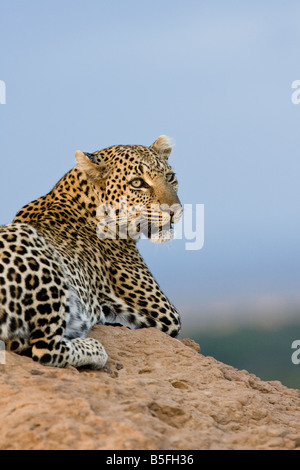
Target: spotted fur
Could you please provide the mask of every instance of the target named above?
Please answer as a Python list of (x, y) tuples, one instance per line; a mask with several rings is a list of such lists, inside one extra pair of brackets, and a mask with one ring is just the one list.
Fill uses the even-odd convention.
[[(94, 324), (121, 320), (137, 328), (146, 327), (156, 327), (174, 337), (180, 330), (180, 320), (178, 312), (163, 293), (147, 267), (137, 248), (136, 243), (142, 232), (154, 241), (163, 241), (172, 237), (172, 226), (181, 216), (181, 206), (177, 194), (177, 179), (168, 162), (171, 146), (167, 137), (161, 136), (149, 147), (124, 145), (111, 147), (92, 153), (75, 152), (78, 164), (59, 181), (50, 193), (30, 203), (18, 212), (12, 224), (0, 227), (0, 338), (6, 342), (9, 349), (21, 354), (25, 354), (46, 365), (61, 367), (68, 365), (100, 368), (105, 365), (107, 354), (99, 341), (85, 336)], [(99, 207), (116, 207), (116, 237), (110, 238), (104, 234), (111, 229)], [(130, 233), (129, 226), (138, 216), (140, 221), (134, 233)], [(154, 236), (149, 229), (148, 217), (151, 212), (154, 226)], [(125, 221), (120, 215), (127, 208), (128, 217)], [(153, 214), (153, 204), (159, 208)]]

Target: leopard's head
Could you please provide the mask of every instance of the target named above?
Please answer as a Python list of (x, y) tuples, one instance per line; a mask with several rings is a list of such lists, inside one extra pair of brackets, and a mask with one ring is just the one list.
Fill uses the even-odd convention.
[(142, 233), (155, 242), (164, 242), (173, 238), (173, 224), (179, 221), (182, 214), (182, 207), (177, 194), (178, 182), (174, 171), (170, 165), (168, 159), (172, 149), (171, 140), (166, 136), (162, 135), (149, 147), (137, 145), (123, 145), (110, 147), (93, 153), (84, 153), (78, 150), (75, 155), (78, 162), (78, 168), (85, 173), (99, 195), (100, 204), (97, 212), (98, 228), (98, 235), (102, 238), (130, 238), (136, 240), (140, 237)]

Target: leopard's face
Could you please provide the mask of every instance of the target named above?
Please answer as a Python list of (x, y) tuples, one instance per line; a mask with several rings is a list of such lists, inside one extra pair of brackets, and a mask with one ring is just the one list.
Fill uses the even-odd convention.
[[(142, 233), (155, 242), (161, 242), (169, 240), (173, 237), (173, 224), (179, 221), (182, 213), (182, 207), (177, 195), (178, 183), (175, 173), (168, 161), (168, 157), (171, 151), (171, 147), (166, 147), (168, 141), (166, 137), (162, 136), (151, 147), (135, 146), (116, 146), (91, 154), (84, 154), (92, 165), (93, 170), (97, 173), (97, 167), (103, 171), (102, 177), (97, 180), (94, 176), (94, 186), (103, 193), (101, 199), (104, 203), (99, 206), (97, 213), (98, 221), (98, 233), (102, 230), (104, 236), (113, 235), (125, 237), (125, 232), (131, 238), (137, 240)], [(85, 166), (90, 165), (85, 158)]]

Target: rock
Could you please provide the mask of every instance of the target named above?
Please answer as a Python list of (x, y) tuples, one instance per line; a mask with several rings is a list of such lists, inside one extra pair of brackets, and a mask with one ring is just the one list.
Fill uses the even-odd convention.
[(180, 340), (174, 339), (155, 329), (130, 330), (124, 327), (96, 326), (89, 335), (101, 341), (110, 355), (105, 369), (98, 371), (70, 367), (59, 369), (41, 366), (30, 359), (6, 352), (6, 364), (0, 366), (0, 449), (44, 449), (161, 450), (234, 449), (294, 449), (300, 447), (300, 391), (286, 388), (279, 382), (266, 382), (245, 371), (241, 371), (200, 354), (198, 345), (189, 339)]

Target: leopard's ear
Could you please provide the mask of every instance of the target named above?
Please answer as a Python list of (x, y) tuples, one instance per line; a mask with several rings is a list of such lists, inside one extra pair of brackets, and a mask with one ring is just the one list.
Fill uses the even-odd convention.
[(174, 143), (171, 138), (165, 135), (162, 135), (149, 147), (154, 150), (162, 157), (166, 159), (168, 159), (173, 147)]
[(102, 164), (95, 164), (92, 160), (93, 154), (85, 153), (79, 150), (75, 151), (75, 157), (78, 163), (78, 169), (86, 173), (89, 178), (95, 183), (99, 183), (103, 181), (109, 174), (109, 170), (108, 165), (104, 163)]

